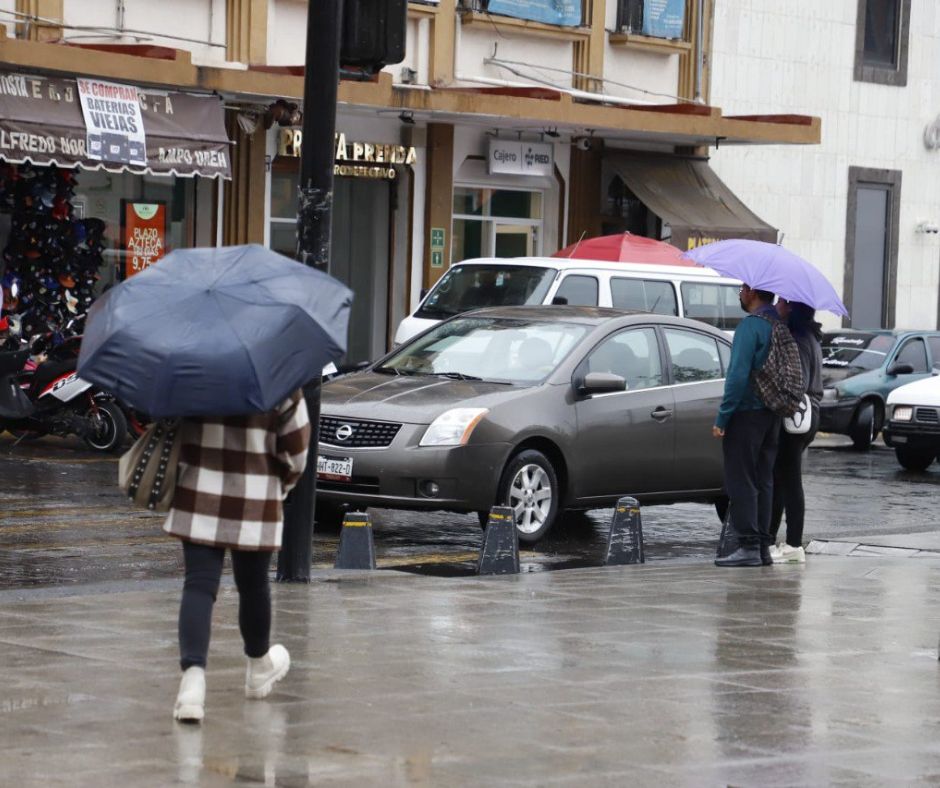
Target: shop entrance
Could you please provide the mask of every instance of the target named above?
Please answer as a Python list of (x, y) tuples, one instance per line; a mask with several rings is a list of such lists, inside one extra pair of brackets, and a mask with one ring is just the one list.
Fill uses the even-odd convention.
[(347, 354), (344, 363), (352, 364), (377, 358), (387, 350), (388, 317), (391, 186), (389, 181), (338, 177), (334, 183), (332, 236), (331, 274), (353, 290), (354, 296), (350, 317)]

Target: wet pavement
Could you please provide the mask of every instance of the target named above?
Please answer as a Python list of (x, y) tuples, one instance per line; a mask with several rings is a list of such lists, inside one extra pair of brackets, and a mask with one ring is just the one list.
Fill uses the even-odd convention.
[[(0, 589), (179, 576), (181, 557), (177, 544), (160, 532), (162, 517), (133, 509), (116, 488), (116, 458), (88, 452), (79, 442), (52, 439), (17, 445), (6, 435), (0, 436), (0, 478), (5, 479), (0, 492)], [(835, 437), (818, 440), (806, 455), (805, 478), (807, 501), (806, 540), (862, 540), (865, 536), (929, 532), (939, 529), (936, 502), (940, 487), (940, 465), (920, 474), (901, 470), (891, 451), (882, 445), (867, 453), (852, 452), (846, 439)], [(483, 536), (475, 515), (372, 510), (378, 567), (446, 576), (472, 575)], [(687, 504), (643, 509), (647, 561), (704, 561), (714, 554), (719, 524), (712, 506)], [(598, 565), (603, 557), (612, 509), (569, 515), (555, 533), (522, 553), (522, 572)], [(338, 531), (317, 530), (313, 558), (320, 568), (332, 566), (338, 544)]]
[(0, 779), (5, 786), (198, 785), (338, 786), (473, 785), (681, 786), (936, 785), (940, 780), (940, 676), (936, 654), (940, 609), (940, 564), (934, 561), (816, 557), (805, 565), (732, 570), (682, 563), (536, 573), (500, 578), (433, 578), (395, 572), (318, 573), (312, 585), (274, 587), (274, 633), (292, 652), (293, 670), (266, 701), (245, 701), (234, 589), (226, 582), (217, 604), (208, 675), (207, 719), (201, 727), (181, 726), (170, 719), (177, 684), (175, 626), (178, 590), (167, 581), (144, 581), (123, 592), (118, 584), (76, 587), (64, 598), (42, 590), (0, 592)]

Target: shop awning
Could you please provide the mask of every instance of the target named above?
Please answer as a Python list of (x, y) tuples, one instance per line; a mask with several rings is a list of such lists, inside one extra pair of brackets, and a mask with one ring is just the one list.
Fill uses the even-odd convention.
[(138, 88), (146, 145), (146, 164), (126, 164), (119, 161), (100, 161), (88, 156), (88, 133), (76, 79), (51, 77), (0, 72), (0, 158), (8, 162), (104, 169), (108, 171), (227, 178), (231, 177), (230, 142), (225, 130), (223, 104), (217, 96)]
[(624, 182), (645, 205), (672, 228), (672, 244), (684, 250), (717, 240), (729, 238), (744, 238), (777, 243), (777, 230), (754, 214), (720, 179), (703, 159), (672, 156), (616, 154), (608, 157), (608, 161)]

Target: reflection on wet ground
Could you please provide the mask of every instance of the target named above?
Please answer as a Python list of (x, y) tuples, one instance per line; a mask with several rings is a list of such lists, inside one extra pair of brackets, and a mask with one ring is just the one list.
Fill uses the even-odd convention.
[[(161, 533), (162, 517), (133, 509), (115, 486), (116, 458), (90, 453), (77, 442), (48, 439), (32, 444), (16, 444), (3, 434), (0, 447), (0, 588), (8, 588), (180, 576), (181, 556), (177, 545)], [(937, 530), (935, 501), (940, 483), (938, 465), (921, 474), (903, 471), (884, 445), (864, 454), (853, 451), (839, 438), (819, 440), (807, 454), (804, 471), (807, 499), (806, 538), (856, 537), (863, 534), (910, 533)], [(372, 510), (378, 567), (451, 577), (473, 574), (483, 535), (475, 516), (449, 513)], [(685, 504), (643, 509), (647, 561), (706, 560), (714, 554), (719, 524), (711, 505)], [(522, 572), (598, 565), (603, 557), (612, 509), (570, 514), (554, 532), (535, 546), (523, 547), (521, 559)], [(338, 543), (338, 531), (322, 530), (315, 533), (314, 560), (319, 567), (332, 567)]]

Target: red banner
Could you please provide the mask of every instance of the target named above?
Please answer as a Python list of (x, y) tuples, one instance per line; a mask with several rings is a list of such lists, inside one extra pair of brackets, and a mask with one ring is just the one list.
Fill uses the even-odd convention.
[(129, 278), (157, 262), (166, 252), (166, 205), (164, 201), (141, 202), (122, 200), (121, 246), (125, 253), (124, 278)]

